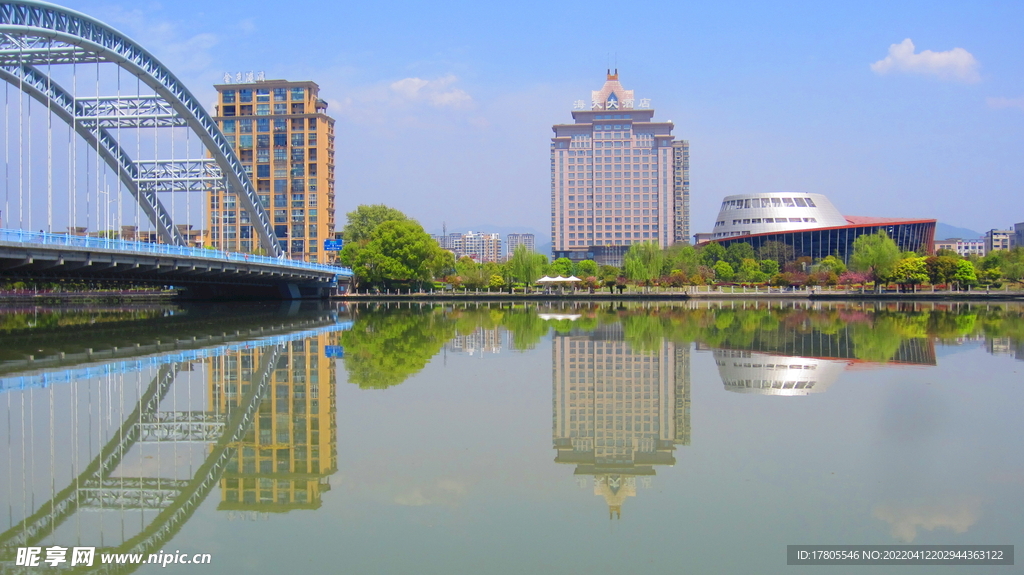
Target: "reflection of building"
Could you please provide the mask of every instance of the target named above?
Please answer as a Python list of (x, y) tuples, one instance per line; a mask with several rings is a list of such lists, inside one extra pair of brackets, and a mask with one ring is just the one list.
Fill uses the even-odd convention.
[(444, 345), (448, 351), (457, 353), (462, 352), (471, 355), (478, 352), (481, 356), (485, 353), (500, 353), (502, 345), (502, 333), (504, 330), (500, 328), (485, 329), (481, 327), (476, 329), (472, 333), (465, 335), (459, 334), (455, 336)]
[(776, 355), (740, 350), (715, 349), (713, 354), (726, 390), (743, 393), (752, 393), (787, 396), (823, 392), (834, 382), (850, 363), (849, 361)]
[(935, 342), (929, 338), (905, 338), (873, 359), (872, 355), (878, 353), (871, 341), (859, 340), (851, 335), (849, 326), (830, 333), (783, 325), (776, 330), (761, 331), (750, 342), (738, 349), (714, 348), (699, 341), (696, 346), (697, 351), (711, 350), (726, 389), (733, 392), (769, 395), (792, 396), (823, 392), (836, 381), (844, 370), (870, 368), (881, 363), (936, 366)]
[[(266, 80), (267, 81), (215, 85), (218, 95), (215, 121), (236, 153), (274, 227), (274, 232), (284, 251), (294, 259), (324, 262), (332, 261), (336, 255), (320, 251), (324, 240), (333, 238), (335, 230), (334, 119), (326, 115), (327, 103), (319, 97), (319, 86), (311, 81)], [(234, 194), (219, 188), (208, 193), (207, 222), (212, 246), (231, 251), (251, 251), (260, 248), (246, 211), (239, 206)]]
[(621, 325), (599, 329), (590, 336), (555, 335), (553, 339), (553, 440), (557, 453), (555, 462), (576, 465), (575, 475), (594, 475), (594, 493), (604, 497), (612, 516), (618, 516), (626, 497), (635, 496), (637, 476), (647, 483), (655, 473), (654, 465), (671, 465), (675, 463), (674, 452), (676, 445), (688, 445), (690, 441), (689, 416), (690, 401), (689, 348), (664, 341), (652, 350), (635, 350), (622, 339)]
[(769, 242), (779, 242), (791, 246), (793, 259), (806, 256), (817, 259), (838, 253), (842, 261), (848, 261), (854, 240), (861, 235), (885, 231), (903, 251), (932, 252), (936, 219), (914, 219), (843, 216), (824, 195), (798, 192), (771, 192), (728, 196), (724, 199), (710, 238), (725, 246), (741, 242), (750, 243), (756, 251)]
[(1013, 340), (1009, 337), (988, 337), (986, 340), (986, 344), (987, 352), (993, 355), (1011, 355), (1016, 352)]
[(578, 100), (572, 113), (574, 123), (554, 125), (551, 147), (552, 246), (554, 257), (566, 257), (574, 260), (593, 259), (600, 264), (621, 265), (622, 254), (634, 243), (653, 242), (663, 248), (678, 242), (687, 242), (689, 235), (689, 142), (673, 140), (673, 123), (653, 121), (654, 112), (647, 99), (634, 99), (633, 90), (625, 90), (619, 82), (617, 70), (612, 74), (610, 69), (602, 89), (593, 92), (589, 105)]
[[(245, 437), (233, 446), (235, 453), (221, 480), (222, 498), (219, 510), (284, 512), (296, 509), (314, 509), (320, 506), (322, 492), (330, 489), (328, 478), (337, 468), (336, 444), (335, 361), (324, 356), (324, 346), (331, 343), (331, 334), (323, 334), (309, 339), (292, 341), (277, 359), (270, 386)], [(246, 392), (260, 363), (260, 349), (248, 349), (209, 359), (207, 366), (212, 403), (222, 410), (240, 401)]]

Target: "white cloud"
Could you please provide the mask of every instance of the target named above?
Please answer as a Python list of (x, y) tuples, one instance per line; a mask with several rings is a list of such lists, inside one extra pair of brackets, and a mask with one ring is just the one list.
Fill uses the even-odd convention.
[(990, 97), (986, 99), (987, 105), (991, 108), (997, 109), (1010, 108), (1018, 108), (1024, 111), (1024, 97), (1016, 98), (994, 97)]
[(873, 72), (881, 75), (896, 72), (930, 75), (946, 80), (951, 80), (974, 83), (980, 80), (977, 61), (971, 53), (961, 48), (940, 52), (926, 50), (916, 53), (913, 41), (909, 38), (898, 44), (891, 44), (887, 57), (870, 65)]
[(892, 537), (908, 544), (916, 539), (918, 528), (932, 531), (939, 528), (949, 529), (955, 533), (965, 533), (979, 518), (980, 501), (976, 498), (967, 498), (957, 502), (947, 501), (940, 504), (912, 506), (886, 504), (874, 507), (873, 516), (890, 524)]
[(112, 7), (104, 19), (125, 31), (134, 39), (180, 77), (185, 74), (206, 71), (214, 61), (212, 50), (219, 41), (218, 35), (210, 33), (202, 33), (187, 35), (188, 26), (183, 26), (179, 23), (165, 20), (155, 20), (146, 16), (143, 11), (138, 9), (130, 10)]
[(426, 80), (419, 78), (406, 78), (390, 84), (390, 90), (406, 101), (424, 101), (436, 107), (464, 108), (474, 101), (468, 93), (461, 89), (453, 86), (459, 79), (454, 75), (448, 75), (434, 80)]

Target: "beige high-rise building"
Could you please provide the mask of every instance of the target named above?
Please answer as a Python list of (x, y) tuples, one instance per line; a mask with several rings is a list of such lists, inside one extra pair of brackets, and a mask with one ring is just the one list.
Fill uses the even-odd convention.
[(637, 481), (644, 486), (655, 474), (654, 465), (673, 465), (676, 446), (690, 444), (690, 407), (689, 346), (663, 341), (655, 349), (637, 350), (624, 340), (621, 323), (599, 328), (591, 335), (554, 335), (553, 340), (553, 443), (557, 451), (556, 462), (576, 465), (575, 473), (580, 482), (592, 475), (594, 494), (604, 498), (613, 517), (617, 517), (626, 498), (636, 495)]
[[(323, 240), (335, 238), (334, 119), (326, 114), (327, 103), (319, 97), (319, 86), (311, 81), (266, 80), (249, 83), (216, 85), (218, 99), (214, 119), (236, 152), (273, 224), (275, 234), (283, 249), (291, 258), (317, 262), (333, 262), (337, 252), (323, 252)], [(222, 190), (214, 190), (209, 194), (207, 225), (212, 246), (230, 251), (252, 252), (259, 249), (259, 242), (244, 210), (239, 209), (234, 195)]]
[(631, 244), (653, 242), (663, 248), (689, 239), (689, 145), (687, 141), (673, 139), (673, 122), (656, 122), (648, 99), (636, 99), (633, 91), (622, 88), (616, 72), (610, 72), (602, 89), (592, 92), (590, 103), (576, 101), (572, 114), (574, 123), (554, 125), (551, 147), (551, 227), (553, 256), (578, 260), (593, 259), (603, 264), (622, 265), (622, 257)]

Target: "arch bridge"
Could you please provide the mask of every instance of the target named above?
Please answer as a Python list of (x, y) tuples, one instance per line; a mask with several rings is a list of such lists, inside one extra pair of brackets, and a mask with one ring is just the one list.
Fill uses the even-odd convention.
[[(228, 293), (247, 285), (289, 298), (323, 294), (323, 288), (351, 278), (351, 270), (317, 263), (287, 260), (268, 213), (269, 192), (257, 193), (243, 164), (208, 112), (174, 74), (143, 47), (102, 22), (81, 13), (44, 2), (23, 0), (0, 2), (0, 78), (5, 79), (3, 124), (4, 188), (0, 214), (0, 271), (9, 278), (108, 280), (187, 286)], [(209, 213), (209, 191), (224, 188), (237, 200), (237, 213), (254, 253), (232, 254), (204, 249), (219, 212)]]

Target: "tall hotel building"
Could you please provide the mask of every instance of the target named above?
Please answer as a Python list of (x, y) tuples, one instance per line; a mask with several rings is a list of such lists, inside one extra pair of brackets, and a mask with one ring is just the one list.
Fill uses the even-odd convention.
[(608, 74), (603, 88), (592, 92), (590, 110), (585, 109), (585, 101), (577, 101), (572, 112), (574, 124), (554, 124), (551, 151), (552, 248), (554, 257), (567, 257), (573, 260), (594, 259), (603, 264), (619, 265), (626, 250), (634, 243), (653, 242), (664, 248), (674, 243), (689, 241), (689, 141), (673, 139), (671, 122), (656, 122), (648, 99), (635, 100), (633, 91), (622, 89), (617, 71)]
[[(216, 85), (218, 100), (214, 118), (229, 143), (233, 146), (274, 226), (275, 233), (283, 249), (291, 258), (317, 262), (332, 262), (335, 252), (323, 252), (323, 239), (333, 239), (335, 230), (334, 119), (326, 115), (327, 103), (318, 97), (319, 86), (311, 81), (266, 80), (249, 83)], [(212, 246), (225, 250), (251, 252), (260, 247), (247, 214), (238, 208), (235, 196), (223, 189), (213, 189), (209, 195), (207, 225)]]
[(582, 483), (588, 475), (593, 477), (595, 495), (603, 497), (613, 517), (618, 517), (626, 497), (635, 496), (638, 477), (642, 486), (648, 485), (657, 465), (673, 465), (676, 445), (690, 445), (690, 345), (664, 342), (651, 349), (637, 350), (625, 341), (621, 323), (599, 327), (593, 334), (567, 335), (556, 334), (553, 338), (553, 440), (557, 463), (576, 465), (575, 474)]

